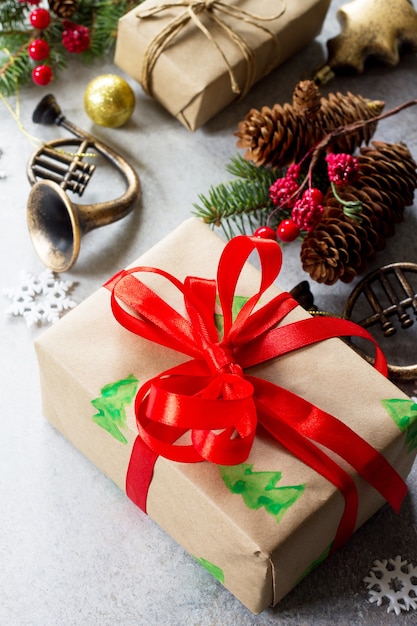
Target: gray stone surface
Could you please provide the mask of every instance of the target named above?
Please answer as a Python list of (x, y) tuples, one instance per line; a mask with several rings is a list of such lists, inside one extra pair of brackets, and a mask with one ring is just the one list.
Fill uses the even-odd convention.
[[(410, 493), (397, 517), (387, 506), (359, 530), (341, 551), (330, 558), (274, 608), (254, 617), (135, 506), (42, 418), (37, 368), (32, 340), (41, 330), (29, 330), (22, 319), (0, 316), (2, 406), (0, 422), (0, 624), (10, 626), (168, 626), (277, 626), (291, 623), (295, 626), (417, 624), (417, 614), (387, 615), (386, 608), (370, 605), (363, 580), (375, 559), (402, 556), (417, 564), (416, 518), (417, 514), (417, 476), (415, 468), (409, 478)], [(86, 66), (71, 65), (51, 86), (69, 119), (121, 152), (135, 166), (143, 184), (141, 207), (123, 221), (85, 236), (78, 263), (64, 277), (77, 283), (72, 296), (80, 302), (122, 266), (132, 261), (190, 214), (199, 194), (207, 191), (209, 186), (229, 178), (224, 166), (237, 152), (233, 131), (250, 108), (290, 100), (295, 82), (310, 75), (325, 58), (324, 41), (340, 32), (334, 13), (343, 2), (333, 1), (322, 33), (314, 42), (254, 88), (245, 99), (231, 106), (196, 133), (190, 134), (132, 81), (138, 104), (130, 123), (118, 130), (94, 126), (83, 111), (83, 92), (90, 79), (105, 72), (118, 72), (110, 62)], [(21, 269), (38, 275), (44, 268), (34, 252), (27, 232), (25, 211), (29, 188), (24, 167), (34, 147), (0, 102), (0, 168), (8, 176), (0, 181), (0, 289), (17, 285)], [(407, 55), (395, 69), (375, 65), (360, 76), (339, 77), (323, 88), (323, 94), (333, 91), (349, 91), (386, 101), (386, 110), (416, 96), (417, 55)], [(417, 261), (417, 218), (414, 206), (371, 268), (393, 261)], [(417, 158), (417, 109), (412, 108), (380, 124), (376, 137), (386, 141), (404, 141)], [(20, 91), (20, 118), (27, 133), (44, 140), (61, 136), (61, 130), (37, 127), (30, 122), (33, 108), (45, 90), (33, 87)], [(321, 307), (339, 313), (353, 285), (337, 285), (331, 288), (313, 285), (313, 291)], [(286, 248), (280, 287), (287, 289), (306, 277), (300, 267), (297, 246)], [(401, 362), (415, 362), (416, 335), (411, 330), (405, 345), (392, 343)], [(113, 197), (115, 190), (113, 178), (104, 178), (97, 191), (89, 191), (89, 199)], [(1, 305), (5, 310), (9, 303), (4, 297)], [(413, 382), (406, 389), (413, 394)]]

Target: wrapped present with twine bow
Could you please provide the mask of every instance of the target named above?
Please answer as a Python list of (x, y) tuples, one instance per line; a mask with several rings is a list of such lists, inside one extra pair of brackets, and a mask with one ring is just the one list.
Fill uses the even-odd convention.
[(175, 3), (158, 0), (146, 0), (119, 20), (115, 57), (115, 64), (140, 83), (147, 94), (155, 98), (189, 130), (197, 129), (230, 103), (245, 96), (254, 84), (303, 47), (319, 33), (331, 0), (263, 0), (261, 4), (255, 0), (179, 0)]
[[(412, 467), (417, 447), (417, 404), (386, 379), (386, 362), (378, 349), (374, 368), (339, 338), (348, 335), (374, 341), (366, 330), (347, 320), (310, 316), (290, 296), (273, 285), (281, 267), (281, 249), (275, 241), (238, 236), (226, 244), (203, 223), (191, 217), (129, 267), (122, 271), (35, 340), (40, 369), (44, 414), (74, 445), (126, 492), (128, 496), (255, 614), (280, 600), (387, 501), (397, 512), (407, 491), (404, 480)], [(260, 271), (245, 262), (254, 252), (259, 254)]]

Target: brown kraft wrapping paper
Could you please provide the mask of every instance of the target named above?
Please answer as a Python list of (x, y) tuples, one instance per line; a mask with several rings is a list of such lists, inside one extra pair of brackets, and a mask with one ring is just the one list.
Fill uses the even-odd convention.
[[(160, 0), (147, 0), (119, 19), (115, 58), (116, 65), (141, 84), (144, 89), (157, 100), (188, 129), (194, 131), (233, 101), (242, 96), (255, 83), (302, 48), (319, 33), (331, 0), (265, 0), (261, 3), (255, 0), (225, 1), (209, 3), (178, 0), (178, 7)], [(190, 18), (165, 47), (157, 47), (154, 66), (144, 74), (144, 60), (149, 57), (150, 48), (163, 31), (182, 15), (187, 15), (189, 4), (207, 31), (207, 36)], [(211, 13), (239, 37), (240, 43), (233, 41), (233, 36), (209, 17)], [(227, 9), (228, 5), (245, 12), (239, 16), (232, 16), (223, 12), (221, 4)], [(140, 17), (154, 8), (163, 5), (168, 7), (150, 17)], [(233, 90), (231, 74), (238, 85), (240, 94)], [(201, 5), (212, 7), (200, 10)], [(278, 15), (278, 19), (268, 19)]]
[[(148, 495), (148, 515), (213, 574), (244, 604), (255, 614), (276, 603), (327, 553), (337, 530), (344, 506), (343, 497), (335, 487), (267, 436), (259, 433), (245, 464), (228, 468), (208, 463), (184, 464), (158, 457)], [(72, 443), (123, 490), (132, 447), (137, 435), (132, 396), (124, 403), (114, 422), (116, 433), (96, 421), (106, 409), (102, 402), (104, 390), (118, 381), (137, 380), (138, 385), (188, 358), (128, 332), (112, 316), (109, 290), (102, 287), (35, 340), (39, 363), (44, 416)], [(338, 418), (384, 455), (404, 478), (409, 474), (415, 455), (406, 439), (407, 431), (402, 432), (380, 400), (412, 401), (339, 339), (330, 339), (253, 368), (255, 375), (271, 381), (307, 399)], [(182, 281), (187, 275), (214, 278), (224, 242), (200, 221), (191, 217), (131, 265), (155, 266), (173, 274)], [(356, 482), (360, 499), (357, 528), (385, 503), (381, 496), (342, 461), (338, 460)], [(248, 296), (258, 289), (259, 272), (248, 264), (238, 285), (241, 296)], [(271, 484), (277, 487), (278, 508), (255, 505), (252, 498), (258, 490), (271, 492)], [(182, 303), (169, 286), (163, 297), (182, 313)], [(300, 306), (286, 317), (286, 323), (309, 316)], [(247, 480), (247, 490), (236, 489)]]

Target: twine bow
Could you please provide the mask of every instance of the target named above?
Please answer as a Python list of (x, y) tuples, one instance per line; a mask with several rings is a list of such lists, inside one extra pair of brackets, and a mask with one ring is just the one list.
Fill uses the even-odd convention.
[[(270, 17), (263, 17), (226, 3), (221, 0), (180, 0), (176, 2), (169, 2), (147, 9), (139, 8), (137, 15), (138, 19), (147, 19), (170, 9), (185, 8), (182, 12), (165, 26), (154, 38), (149, 45), (144, 56), (141, 81), (144, 90), (148, 95), (152, 95), (151, 82), (151, 77), (154, 66), (160, 55), (183, 28), (191, 21), (215, 47), (221, 56), (227, 68), (233, 93), (244, 96), (253, 84), (255, 65), (253, 51), (244, 39), (224, 21), (223, 14), (244, 22), (267, 33), (272, 39), (275, 45), (279, 46), (275, 34), (260, 23), (275, 20), (282, 16), (286, 9), (286, 0), (281, 0), (282, 8), (280, 12)], [(235, 76), (232, 67), (223, 50), (200, 17), (202, 13), (221, 28), (240, 50), (246, 63), (247, 69), (244, 87), (241, 89)]]
[[(358, 493), (353, 479), (325, 450), (330, 450), (345, 460), (397, 510), (407, 490), (401, 477), (382, 455), (340, 420), (290, 391), (245, 372), (247, 368), (332, 337), (354, 335), (371, 340), (376, 348), (375, 367), (386, 374), (386, 362), (374, 339), (365, 329), (348, 320), (316, 317), (285, 324), (279, 323), (298, 305), (288, 293), (282, 293), (259, 307), (259, 302), (280, 271), (282, 257), (279, 244), (271, 240), (240, 236), (227, 243), (219, 262), (217, 281), (188, 276), (183, 283), (165, 271), (149, 267), (138, 267), (120, 272), (105, 285), (111, 292), (111, 306), (116, 319), (127, 329), (145, 338), (186, 355), (192, 359), (158, 375), (144, 384), (136, 395), (135, 406), (139, 434), (134, 445), (126, 481), (127, 494), (146, 511), (146, 497), (156, 459), (160, 455), (175, 461), (191, 463), (204, 460), (223, 465), (243, 463), (248, 457), (258, 425), (262, 426), (275, 440), (337, 487), (345, 498), (345, 508), (333, 546), (337, 548), (351, 535), (355, 527), (358, 507)], [(245, 262), (253, 250), (259, 253), (261, 269), (260, 287), (233, 319), (233, 302), (237, 283)], [(186, 319), (134, 275), (143, 272), (156, 273), (169, 281), (182, 293), (187, 314)], [(223, 312), (224, 332), (220, 341), (214, 321), (216, 292)], [(181, 438), (188, 433), (189, 442)]]

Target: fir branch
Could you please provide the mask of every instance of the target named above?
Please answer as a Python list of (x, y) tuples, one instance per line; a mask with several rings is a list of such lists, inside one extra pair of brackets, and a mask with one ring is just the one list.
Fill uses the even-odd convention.
[(112, 52), (117, 36), (117, 25), (120, 17), (142, 2), (144, 0), (118, 0), (112, 1), (106, 0), (100, 1), (96, 3), (91, 26), (92, 32), (92, 43), (87, 53), (94, 57), (99, 57), (104, 56), (110, 49)]
[[(66, 50), (62, 43), (63, 19), (53, 15), (50, 25), (42, 32), (42, 36), (50, 46), (50, 56), (45, 62), (51, 66), (55, 75), (67, 65), (72, 57), (88, 62), (94, 60), (112, 56), (117, 35), (117, 28), (118, 20), (128, 11), (144, 0), (79, 0), (77, 8), (70, 21), (85, 26), (89, 28), (91, 41), (88, 49), (80, 54), (73, 55)], [(18, 88), (31, 83), (31, 74), (33, 65), (28, 58), (27, 49), (31, 40), (40, 33), (31, 28), (28, 19), (32, 6), (18, 0), (0, 0), (0, 94), (6, 97), (15, 94)]]
[(13, 0), (0, 0), (0, 36), (6, 31), (14, 31), (22, 28), (22, 24), (25, 22), (28, 12), (26, 3)]
[[(31, 76), (31, 67), (28, 61), (27, 49), (28, 43), (24, 35), (20, 39), (20, 44), (15, 50), (13, 54), (9, 53), (8, 49), (3, 50), (3, 54), (0, 57), (2, 64), (0, 68), (0, 93), (7, 97), (13, 95), (19, 87), (25, 85)], [(19, 40), (15, 35), (15, 41)]]
[(226, 166), (226, 170), (231, 174), (239, 178), (246, 179), (252, 181), (257, 182), (261, 185), (267, 185), (269, 187), (276, 179), (280, 174), (273, 170), (255, 165), (252, 161), (245, 160), (241, 155), (239, 155), (231, 158), (230, 162)]
[(199, 194), (200, 204), (194, 204), (194, 214), (212, 227), (222, 228), (228, 238), (234, 236), (236, 230), (243, 234), (253, 233), (257, 226), (266, 220), (274, 207), (269, 197), (269, 188), (277, 177), (277, 173), (265, 168), (256, 167), (239, 156), (232, 159), (227, 166), (227, 171), (237, 177), (236, 179), (210, 187), (207, 195)]

